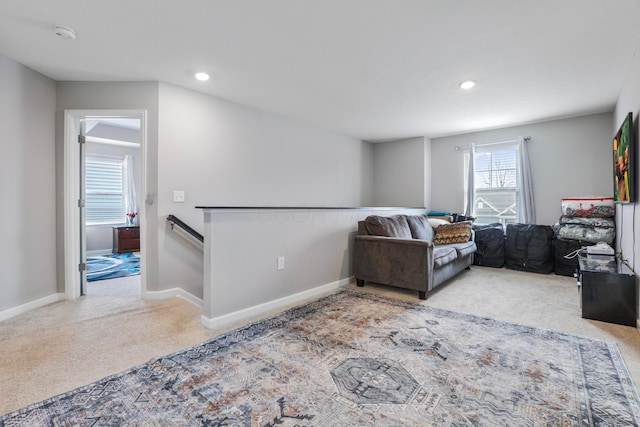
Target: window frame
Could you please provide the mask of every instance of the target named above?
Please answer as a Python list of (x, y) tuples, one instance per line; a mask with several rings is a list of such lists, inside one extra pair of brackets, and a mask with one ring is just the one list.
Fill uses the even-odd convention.
[[(464, 185), (465, 211), (475, 218), (478, 225), (488, 224), (498, 222), (504, 225), (520, 222), (521, 210), (518, 205), (522, 188), (520, 176), (520, 166), (519, 140), (509, 141), (477, 145), (465, 152), (464, 161), (465, 187)], [(478, 156), (489, 152), (491, 156), (488, 170), (480, 172), (489, 172), (492, 180), (495, 171), (509, 170), (513, 171), (509, 180), (515, 185), (505, 186), (495, 186), (491, 184), (485, 187), (479, 187), (475, 184), (479, 174), (476, 168)], [(507, 206), (498, 206), (495, 200), (483, 200), (477, 193), (486, 193), (499, 191), (504, 188), (506, 192), (512, 193), (507, 201), (514, 200)], [(507, 167), (498, 169), (494, 168), (494, 153), (511, 151), (513, 167)], [(478, 202), (487, 203), (495, 212), (495, 216), (479, 215), (478, 208)], [(469, 196), (469, 186), (473, 184), (474, 199), (472, 207), (468, 210)], [(469, 168), (472, 154), (474, 156), (474, 173), (473, 180), (469, 179)], [(495, 218), (495, 221), (485, 221), (481, 218)]]

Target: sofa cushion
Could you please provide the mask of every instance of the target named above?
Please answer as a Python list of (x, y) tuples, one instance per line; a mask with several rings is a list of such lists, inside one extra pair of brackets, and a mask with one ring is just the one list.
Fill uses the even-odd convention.
[(406, 239), (412, 239), (411, 231), (404, 215), (395, 215), (390, 217), (386, 217), (373, 215), (367, 217), (365, 220), (365, 224), (367, 231), (370, 235)]
[(477, 247), (475, 243), (476, 242), (470, 241), (466, 241), (468, 242), (451, 244), (450, 246), (452, 246), (456, 251), (458, 255), (458, 257), (464, 257), (472, 254), (476, 252), (477, 251)]
[(435, 236), (433, 242), (435, 244), (447, 244), (469, 242), (471, 235), (472, 225), (472, 221), (465, 221), (461, 222), (448, 224), (443, 224), (435, 228)]
[(422, 215), (407, 215), (406, 218), (408, 224), (413, 238), (421, 240), (432, 241), (434, 236), (433, 229), (427, 217)]
[(449, 245), (434, 247), (433, 252), (434, 264), (434, 268), (440, 268), (456, 260), (457, 256), (456, 250), (453, 246)]

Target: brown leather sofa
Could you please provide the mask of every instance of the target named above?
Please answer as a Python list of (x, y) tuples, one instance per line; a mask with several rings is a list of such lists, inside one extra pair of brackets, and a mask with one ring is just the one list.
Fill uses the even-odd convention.
[(354, 248), (354, 273), (358, 286), (364, 286), (365, 282), (371, 282), (418, 291), (420, 299), (425, 299), (430, 291), (462, 271), (469, 268), (473, 261), (473, 255), (477, 248), (473, 240), (473, 234), (470, 222), (456, 223), (440, 226), (434, 230), (425, 215), (397, 215), (386, 217), (372, 215), (358, 222), (358, 233), (355, 237)]

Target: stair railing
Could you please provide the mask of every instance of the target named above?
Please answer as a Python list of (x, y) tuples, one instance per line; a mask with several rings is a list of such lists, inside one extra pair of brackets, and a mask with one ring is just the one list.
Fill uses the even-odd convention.
[(173, 231), (175, 225), (181, 228), (190, 235), (202, 243), (204, 243), (204, 236), (191, 227), (183, 221), (175, 216), (170, 214), (167, 219)]

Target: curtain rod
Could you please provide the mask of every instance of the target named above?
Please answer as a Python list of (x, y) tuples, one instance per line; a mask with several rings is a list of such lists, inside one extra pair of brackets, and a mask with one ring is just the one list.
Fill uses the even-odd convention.
[[(503, 141), (495, 142), (480, 144), (475, 144), (478, 146), (488, 146), (492, 145), (503, 144), (509, 142), (518, 141), (514, 139), (514, 140)], [(454, 149), (458, 150), (465, 149), (470, 147), (470, 145), (458, 146), (457, 144)], [(524, 141), (530, 141), (532, 138), (529, 136), (525, 136), (527, 137), (523, 137)]]

